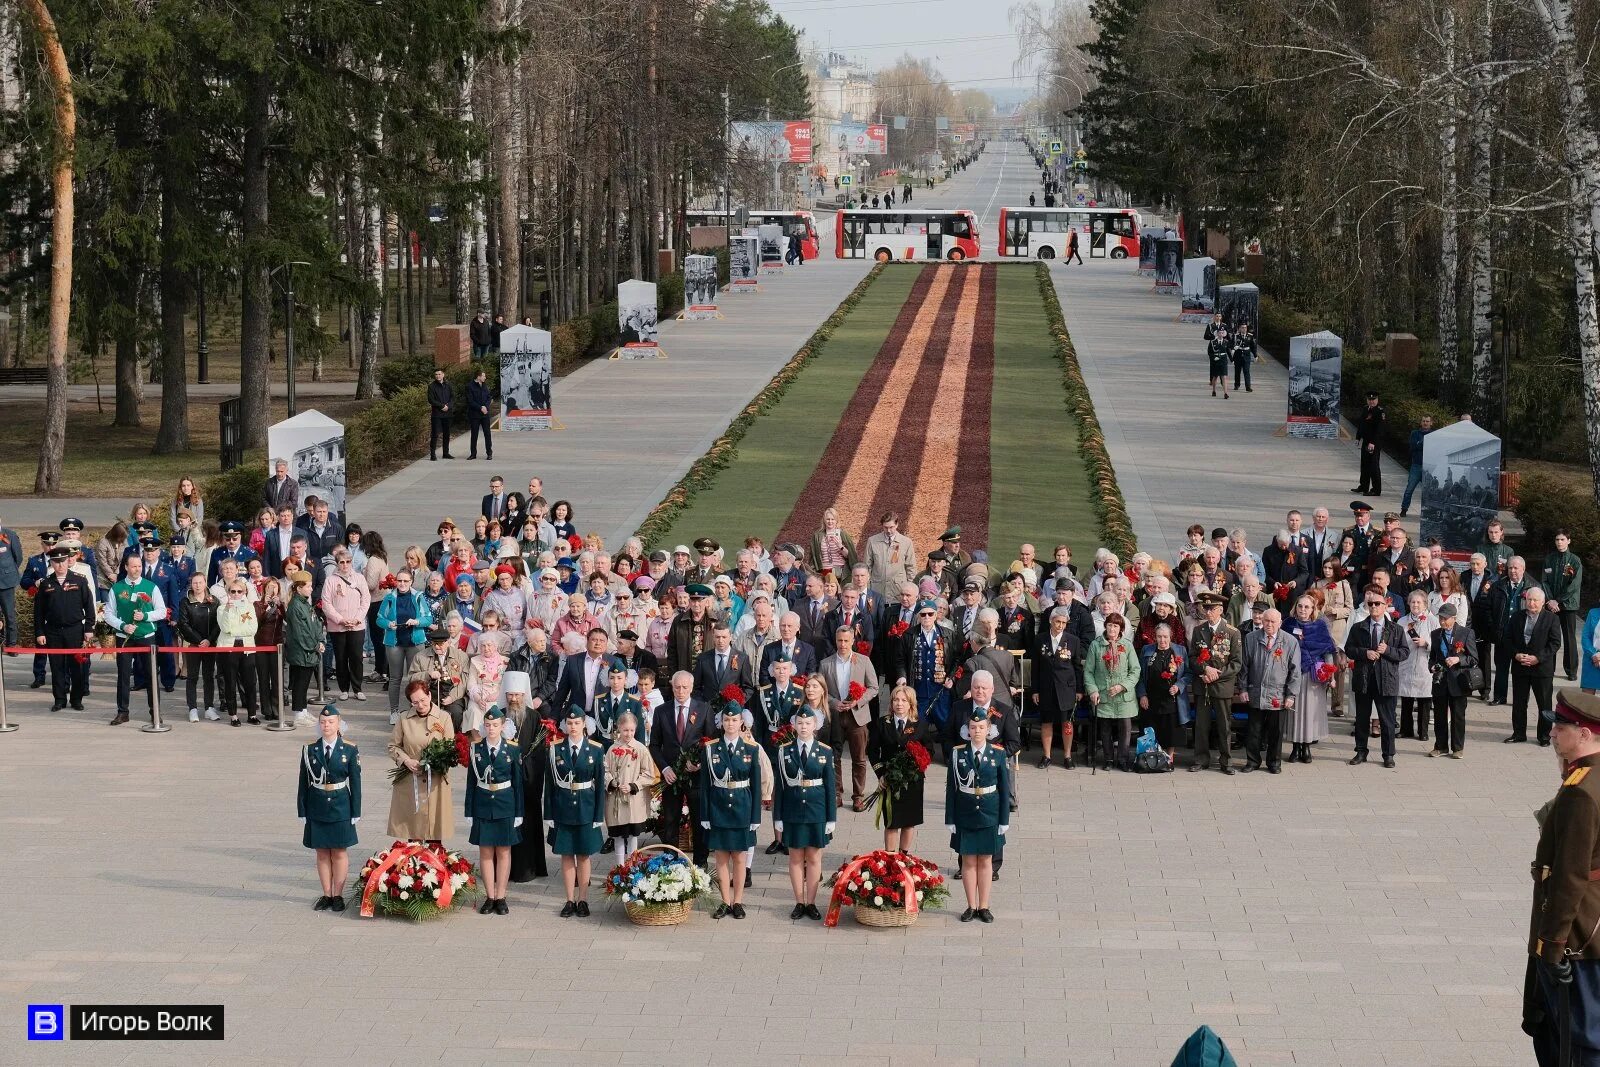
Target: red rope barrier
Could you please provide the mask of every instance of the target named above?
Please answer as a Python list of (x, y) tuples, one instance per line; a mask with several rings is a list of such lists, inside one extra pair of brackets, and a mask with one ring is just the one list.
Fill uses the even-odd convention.
[[(149, 653), (151, 646), (102, 647), (96, 644), (77, 648), (53, 648), (24, 646), (6, 647), (0, 650), (7, 653), (49, 655), (77, 655), (87, 653), (109, 655), (132, 653)], [(277, 646), (246, 646), (240, 647), (156, 646), (155, 651), (162, 653), (197, 653), (206, 654), (244, 652), (277, 652)]]

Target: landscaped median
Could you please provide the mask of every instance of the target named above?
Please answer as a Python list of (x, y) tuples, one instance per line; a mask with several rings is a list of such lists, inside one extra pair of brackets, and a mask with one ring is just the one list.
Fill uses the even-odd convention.
[(1033, 542), (1045, 557), (1059, 540), (1087, 549), (1105, 542), (1126, 551), (1133, 537), (1055, 299), (1033, 265), (933, 264), (876, 267), (653, 511), (638, 533), (650, 546), (669, 545), (708, 535), (732, 547), (749, 535), (807, 543), (826, 506), (838, 508), (843, 528), (862, 538), (878, 529), (878, 515), (893, 510), (920, 550), (931, 548), (946, 525), (961, 525), (968, 547), (988, 547), (995, 562), (1003, 566), (1022, 542)]

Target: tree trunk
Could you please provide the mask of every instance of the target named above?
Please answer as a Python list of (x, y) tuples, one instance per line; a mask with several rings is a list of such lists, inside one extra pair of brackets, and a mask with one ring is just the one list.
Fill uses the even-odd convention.
[(240, 347), (241, 351), (241, 440), (246, 449), (265, 447), (270, 412), (268, 371), (271, 322), (271, 276), (264, 245), (268, 237), (268, 145), (271, 89), (265, 73), (252, 74), (247, 89), (247, 110), (242, 161), (243, 176), (242, 263)]
[(31, 26), (43, 58), (52, 93), (52, 124), (53, 128), (51, 278), (45, 423), (34, 487), (34, 493), (55, 493), (62, 488), (66, 418), (66, 361), (71, 304), (74, 209), (74, 175), (76, 112), (72, 76), (52, 17), (43, 0), (20, 0), (21, 11)]
[(188, 305), (188, 278), (178, 262), (177, 217), (181, 202), (175, 165), (168, 157), (162, 164), (161, 240), (160, 283), (161, 357), (160, 361), (162, 392), (160, 422), (153, 451), (157, 454), (188, 452), (186, 344), (185, 330)]
[(1458, 179), (1456, 97), (1453, 78), (1456, 65), (1455, 18), (1453, 6), (1447, 2), (1443, 7), (1441, 31), (1445, 96), (1439, 128), (1441, 202), (1440, 256), (1437, 275), (1436, 312), (1439, 352), (1438, 401), (1454, 408), (1457, 404), (1460, 372), (1458, 286), (1459, 183)]
[(383, 214), (375, 193), (367, 189), (360, 177), (352, 180), (353, 206), (362, 211), (364, 221), (362, 259), (365, 269), (364, 277), (369, 289), (366, 305), (362, 308), (361, 353), (356, 396), (360, 399), (369, 399), (377, 395), (376, 370), (380, 348), (383, 343), (383, 303), (386, 268), (383, 244)]
[[(1480, 425), (1492, 426), (1499, 408), (1494, 348), (1492, 253), (1495, 236), (1492, 231), (1492, 147), (1495, 118), (1488, 65), (1492, 56), (1493, 0), (1483, 0), (1476, 58), (1480, 68), (1473, 85), (1471, 108), (1473, 116), (1471, 169), (1469, 187), (1470, 200), (1477, 217), (1470, 258), (1471, 269), (1472, 411)], [(1504, 437), (1505, 427), (1496, 426), (1497, 431)]]
[[(494, 122), (496, 133), (495, 161), (499, 200), (498, 241), (499, 263), (497, 308), (509, 325), (520, 321), (520, 303), (519, 282), (521, 275), (520, 205), (521, 107), (515, 91), (517, 60), (513, 58), (498, 61), (494, 74)], [(496, 29), (502, 31), (517, 24), (520, 16), (520, 0), (493, 0), (491, 7)]]

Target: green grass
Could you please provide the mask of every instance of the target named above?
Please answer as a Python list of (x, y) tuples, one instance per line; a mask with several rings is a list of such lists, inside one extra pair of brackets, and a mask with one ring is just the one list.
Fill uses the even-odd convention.
[(1003, 566), (1024, 542), (1034, 543), (1040, 558), (1049, 560), (1052, 547), (1061, 540), (1073, 545), (1075, 558), (1085, 558), (1101, 541), (1088, 474), (1079, 452), (1079, 423), (1065, 405), (1065, 394), (1033, 266), (1000, 266), (996, 277), (996, 362), (991, 415), (992, 490), (989, 535), (991, 560)]
[(753, 534), (770, 544), (817, 465), (849, 401), (883, 343), (923, 267), (919, 266), (885, 270), (825, 345), (771, 410), (754, 422), (737, 447), (737, 454), (709, 487), (694, 494), (660, 542), (669, 545), (688, 542), (699, 536), (712, 536), (731, 549)]

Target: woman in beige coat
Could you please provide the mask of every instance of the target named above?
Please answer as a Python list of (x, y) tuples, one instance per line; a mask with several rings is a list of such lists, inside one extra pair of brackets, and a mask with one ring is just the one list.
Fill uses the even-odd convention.
[(639, 838), (650, 818), (651, 790), (660, 783), (661, 777), (648, 748), (636, 739), (638, 724), (635, 714), (627, 711), (620, 713), (614, 726), (615, 735), (604, 756), (606, 791), (604, 812), (608, 836), (614, 839), (617, 864), (621, 865), (638, 846)]
[(399, 840), (422, 840), (438, 846), (452, 833), (452, 802), (447, 776), (420, 771), (417, 757), (430, 742), (438, 738), (454, 738), (450, 716), (432, 703), (430, 684), (416, 678), (406, 685), (406, 696), (411, 708), (394, 724), (387, 751), (394, 763), (410, 772), (394, 783), (388, 822), (388, 834)]
[[(1313, 581), (1310, 594), (1320, 603), (1320, 615), (1327, 625), (1336, 648), (1342, 649), (1356, 601), (1352, 588), (1337, 560), (1327, 559), (1322, 562), (1320, 576)], [(1336, 717), (1343, 716), (1348, 677), (1342, 653), (1336, 653), (1335, 662), (1342, 668), (1335, 676), (1330, 715)]]

